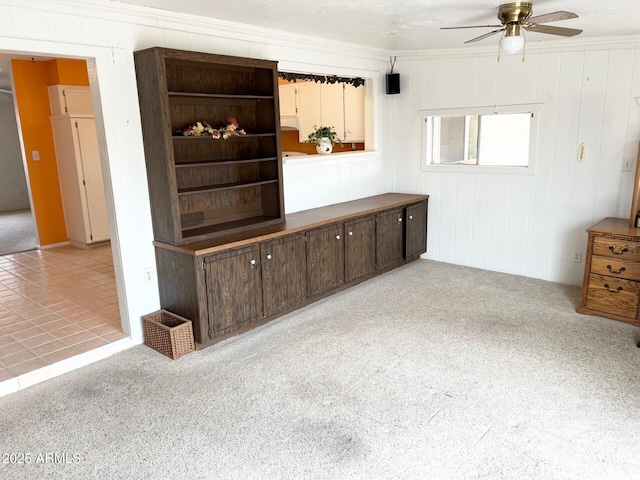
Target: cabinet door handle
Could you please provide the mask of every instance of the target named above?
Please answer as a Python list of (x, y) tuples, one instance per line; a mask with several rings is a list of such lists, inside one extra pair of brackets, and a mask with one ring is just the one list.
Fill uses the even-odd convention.
[(340, 239), (340, 235), (336, 235), (336, 239), (339, 240)]
[(255, 265), (256, 264), (256, 260), (255, 259), (251, 259), (250, 262), (251, 265)]
[(615, 274), (619, 274), (627, 270), (626, 269), (625, 267), (622, 267), (617, 271), (612, 270), (612, 269), (611, 265), (607, 265), (607, 267), (606, 267), (609, 271), (610, 272)]
[(402, 217), (398, 218), (398, 222), (402, 222), (402, 218), (400, 218)]
[(349, 233), (348, 231), (349, 236), (353, 236), (353, 232), (351, 230)]
[(614, 249), (615, 248), (612, 244), (611, 246), (610, 244), (609, 249), (613, 254), (617, 255), (621, 255), (628, 252), (629, 251), (628, 248), (624, 248), (620, 251), (622, 252), (615, 252)]
[(413, 218), (412, 214), (411, 216), (410, 214), (409, 219), (412, 220)]
[(609, 286), (609, 284), (604, 284), (604, 286), (609, 292), (614, 293), (618, 293), (623, 290), (623, 287), (617, 287), (617, 289), (615, 290), (611, 290)]
[(271, 260), (272, 256), (273, 255), (269, 254), (265, 257), (269, 260)]

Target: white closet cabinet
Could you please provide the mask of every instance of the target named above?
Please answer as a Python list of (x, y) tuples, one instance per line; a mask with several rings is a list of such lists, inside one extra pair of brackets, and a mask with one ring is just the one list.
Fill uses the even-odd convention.
[[(92, 115), (68, 113), (50, 116), (52, 127), (60, 187), (67, 233), (70, 244), (83, 248), (86, 248), (92, 244), (109, 240), (109, 231), (106, 205), (95, 122)], [(49, 88), (52, 104), (61, 100), (51, 98), (64, 90)]]

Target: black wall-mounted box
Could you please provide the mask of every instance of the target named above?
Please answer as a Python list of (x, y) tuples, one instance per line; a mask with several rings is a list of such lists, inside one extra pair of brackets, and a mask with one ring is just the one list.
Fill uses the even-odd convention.
[(398, 73), (392, 73), (390, 74), (386, 74), (386, 94), (400, 94), (400, 77)]

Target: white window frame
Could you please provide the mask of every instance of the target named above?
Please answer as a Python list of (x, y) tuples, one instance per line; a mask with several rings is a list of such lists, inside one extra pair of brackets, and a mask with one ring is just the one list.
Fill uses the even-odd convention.
[[(536, 162), (537, 136), (539, 111), (545, 105), (542, 103), (470, 107), (419, 110), (422, 125), (421, 129), (422, 143), (420, 163), (422, 171), (431, 172), (486, 173), (525, 174), (531, 175), (535, 174)], [(528, 166), (500, 166), (478, 165), (447, 165), (431, 164), (429, 152), (432, 151), (431, 141), (428, 134), (432, 123), (430, 117), (479, 115), (518, 113), (532, 113), (530, 128)]]

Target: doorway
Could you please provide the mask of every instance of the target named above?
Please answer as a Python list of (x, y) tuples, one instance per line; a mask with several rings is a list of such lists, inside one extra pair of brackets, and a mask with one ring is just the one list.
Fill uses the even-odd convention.
[(34, 218), (32, 213), (18, 127), (16, 119), (15, 107), (11, 79), (11, 65), (9, 59), (0, 59), (0, 255), (21, 252), (35, 249), (38, 243), (37, 234)]
[[(13, 81), (9, 80), (11, 89), (13, 116), (17, 131), (22, 172), (25, 179), (24, 190), (28, 192), (28, 213), (37, 212), (38, 222), (31, 217), (40, 247), (21, 253), (9, 252), (0, 258), (0, 381), (23, 375), (39, 369), (53, 368), (54, 363), (80, 356), (78, 366), (84, 364), (81, 355), (99, 347), (109, 347), (115, 342), (127, 338), (122, 329), (112, 249), (108, 241), (109, 237), (106, 204), (104, 214), (107, 232), (106, 238), (95, 236), (96, 230), (89, 229), (87, 236), (74, 243), (77, 229), (68, 223), (81, 217), (80, 201), (75, 202), (62, 189), (59, 175), (66, 175), (67, 182), (74, 177), (66, 168), (73, 168), (77, 159), (68, 159), (82, 149), (87, 150), (87, 128), (80, 139), (73, 136), (78, 125), (93, 122), (93, 113), (85, 113), (77, 119), (66, 111), (54, 112), (50, 107), (50, 85), (79, 85), (86, 90), (91, 105), (88, 77), (85, 86), (72, 75), (71, 62), (81, 63), (87, 78), (85, 60), (17, 56), (10, 55), (14, 61)], [(78, 174), (90, 176), (96, 171), (86, 171), (87, 165), (83, 157), (78, 160)], [(100, 188), (105, 189), (100, 175), (100, 155), (96, 146), (97, 164), (90, 167), (98, 170)], [(76, 176), (76, 190), (82, 190), (86, 180)], [(97, 133), (93, 123), (93, 141), (97, 146)], [(67, 140), (59, 140), (65, 133), (69, 134)]]

